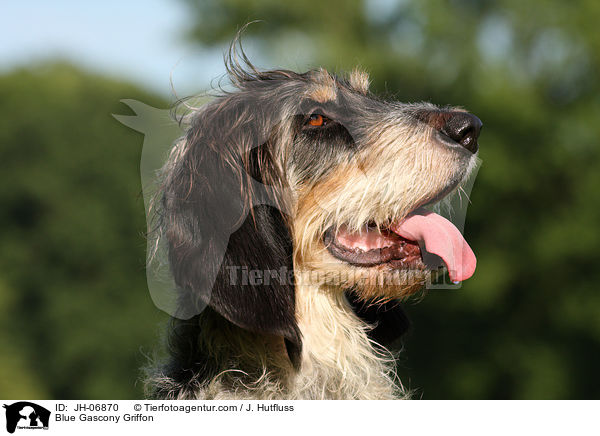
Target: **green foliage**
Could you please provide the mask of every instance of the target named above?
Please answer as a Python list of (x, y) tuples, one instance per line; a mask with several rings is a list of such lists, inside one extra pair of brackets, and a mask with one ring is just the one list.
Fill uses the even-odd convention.
[[(374, 91), (406, 101), (427, 100), (466, 107), (485, 122), (480, 142), (483, 164), (473, 190), (465, 232), (478, 257), (477, 274), (458, 291), (433, 291), (422, 301), (407, 308), (415, 326), (407, 341), (400, 378), (427, 398), (598, 398), (600, 389), (595, 372), (600, 365), (600, 298), (597, 292), (600, 237), (597, 226), (600, 221), (599, 99), (600, 35), (596, 28), (600, 17), (600, 4), (592, 1), (577, 2), (496, 0), (492, 1), (453, 0), (395, 1), (377, 0), (310, 3), (267, 0), (212, 0), (199, 3), (188, 1), (196, 22), (190, 36), (203, 45), (220, 45), (229, 41), (237, 29), (250, 20), (264, 20), (249, 26), (244, 37), (248, 51), (267, 64), (276, 65), (283, 59), (294, 68), (303, 62), (335, 71), (361, 66), (371, 73)], [(290, 62), (289, 53), (300, 53), (300, 58)]]
[(119, 99), (132, 97), (160, 106), (166, 103), (131, 86), (86, 74), (65, 65), (36, 65), (0, 77), (0, 248), (0, 396), (38, 398), (130, 398), (142, 395), (141, 383), (135, 384), (140, 369), (153, 349), (161, 316), (150, 301), (145, 282), (145, 241), (143, 237), (145, 226), (139, 171), (142, 136), (121, 125), (110, 114), (124, 111)]

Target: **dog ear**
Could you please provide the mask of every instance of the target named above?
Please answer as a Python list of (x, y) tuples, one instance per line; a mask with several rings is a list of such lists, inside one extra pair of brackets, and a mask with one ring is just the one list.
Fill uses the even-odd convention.
[(301, 344), (300, 332), (295, 320), (295, 300), (292, 257), (292, 245), (286, 224), (280, 211), (272, 206), (258, 204), (247, 218), (242, 226), (230, 236), (229, 243), (211, 295), (210, 305), (226, 319), (243, 328), (253, 331), (274, 334), (285, 338), (288, 355), (296, 367), (299, 363)]
[(282, 174), (270, 151), (269, 139), (272, 127), (268, 122), (246, 116), (244, 111), (231, 102), (218, 102), (207, 107), (197, 115), (181, 148), (175, 151), (163, 187), (163, 208), (162, 225), (168, 248), (170, 265), (175, 282), (182, 292), (181, 304), (192, 306), (197, 314), (207, 304), (227, 320), (244, 329), (283, 337), (292, 363), (297, 367), (300, 359), (301, 337), (296, 321), (291, 238), (285, 214), (275, 206), (282, 203)]

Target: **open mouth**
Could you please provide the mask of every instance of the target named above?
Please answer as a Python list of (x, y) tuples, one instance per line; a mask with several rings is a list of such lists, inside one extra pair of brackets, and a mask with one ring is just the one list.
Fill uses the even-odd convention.
[(418, 243), (402, 237), (388, 229), (378, 227), (373, 224), (364, 226), (359, 232), (351, 232), (343, 225), (336, 233), (331, 228), (325, 233), (324, 242), (331, 254), (339, 259), (356, 266), (370, 267), (389, 263), (396, 267), (416, 267), (422, 259), (421, 250)]
[(440, 266), (440, 258), (447, 267), (451, 280), (456, 282), (468, 279), (473, 275), (476, 264), (475, 255), (459, 231), (451, 222), (439, 215), (424, 209), (419, 208), (402, 220), (394, 222), (383, 228), (372, 224), (365, 225), (357, 232), (350, 231), (346, 226), (342, 226), (336, 231), (330, 229), (325, 232), (323, 241), (329, 252), (338, 259), (355, 266), (370, 267), (385, 265), (395, 269), (406, 269), (410, 268), (423, 269), (433, 266), (432, 261)]

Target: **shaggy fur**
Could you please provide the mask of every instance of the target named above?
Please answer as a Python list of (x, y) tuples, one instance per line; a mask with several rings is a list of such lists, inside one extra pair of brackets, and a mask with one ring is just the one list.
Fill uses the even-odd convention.
[(426, 103), (406, 104), (378, 99), (369, 92), (369, 77), (360, 71), (337, 77), (321, 69), (301, 74), (286, 70), (258, 71), (233, 44), (226, 63), (234, 91), (220, 93), (209, 103), (192, 112), (187, 135), (175, 145), (165, 169), (160, 197), (161, 217), (159, 238), (166, 238), (171, 269), (180, 294), (180, 307), (195, 308), (196, 316), (185, 320), (172, 317), (169, 339), (170, 360), (156, 367), (148, 379), (149, 396), (170, 399), (394, 399), (406, 395), (394, 372), (394, 357), (386, 347), (406, 329), (407, 321), (396, 302), (422, 288), (432, 270), (422, 262), (401, 268), (396, 264), (354, 265), (334, 257), (324, 243), (327, 233), (343, 228), (358, 232), (367, 225), (384, 228), (422, 205), (438, 201), (458, 187), (475, 165), (476, 151), (440, 140), (439, 132), (461, 109), (441, 108)]

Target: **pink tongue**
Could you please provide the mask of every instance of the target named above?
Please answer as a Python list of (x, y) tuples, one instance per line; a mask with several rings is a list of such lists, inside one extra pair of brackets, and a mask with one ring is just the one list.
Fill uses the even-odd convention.
[(458, 229), (449, 221), (441, 216), (429, 211), (421, 210), (417, 214), (411, 215), (399, 223), (393, 223), (390, 229), (404, 238), (415, 241), (423, 241), (427, 252), (438, 255), (445, 263), (449, 272), (450, 279), (456, 282), (466, 280), (472, 276), (476, 267), (476, 258), (472, 250)]

